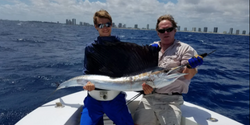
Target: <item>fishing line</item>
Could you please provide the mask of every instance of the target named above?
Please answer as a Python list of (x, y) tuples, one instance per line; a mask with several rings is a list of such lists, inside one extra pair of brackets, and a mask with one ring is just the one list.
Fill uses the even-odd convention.
[(128, 105), (141, 95), (142, 95), (142, 92), (139, 92), (138, 94), (134, 96), (126, 102), (126, 105)]
[[(184, 67), (189, 65), (189, 63), (175, 67), (168, 71), (169, 70), (164, 71), (168, 73), (165, 73), (168, 75)], [(203, 58), (207, 56), (216, 51), (217, 50), (214, 50), (209, 53), (204, 53), (199, 55), (193, 56), (195, 57), (199, 56)]]
[[(52, 91), (47, 98), (43, 100), (43, 102), (47, 101), (49, 97), (50, 98), (57, 90), (56, 88), (56, 90)], [(57, 82), (55, 83), (57, 86), (58, 89), (58, 86), (61, 84)]]

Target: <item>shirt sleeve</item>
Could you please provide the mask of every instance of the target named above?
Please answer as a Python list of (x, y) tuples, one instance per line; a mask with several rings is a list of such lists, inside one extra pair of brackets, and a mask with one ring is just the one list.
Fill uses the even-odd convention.
[(96, 69), (99, 69), (95, 67), (99, 67), (95, 64), (97, 63), (92, 59), (91, 54), (92, 53), (93, 53), (92, 47), (91, 46), (87, 46), (85, 49), (84, 60), (84, 65), (83, 72), (84, 76), (86, 74), (91, 74), (96, 73)]
[(86, 57), (87, 53), (88, 55), (87, 48), (88, 47), (85, 48), (84, 61), (83, 74), (83, 75), (88, 74), (88, 72), (87, 65), (88, 61)]
[(188, 45), (186, 45), (184, 49), (181, 50), (183, 50), (182, 54), (183, 52), (181, 64), (183, 65), (189, 62), (187, 61), (194, 56), (198, 54), (197, 53), (195, 49)]

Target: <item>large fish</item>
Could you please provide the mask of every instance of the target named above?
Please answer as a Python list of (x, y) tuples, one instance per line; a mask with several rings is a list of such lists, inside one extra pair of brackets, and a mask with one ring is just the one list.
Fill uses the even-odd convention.
[(108, 76), (100, 75), (82, 75), (68, 80), (62, 83), (58, 86), (57, 90), (64, 88), (70, 87), (81, 86), (85, 86), (89, 80), (91, 82), (94, 84), (96, 88), (108, 90), (127, 91), (141, 91), (142, 89), (142, 83), (144, 82), (154, 88), (160, 88), (168, 85), (172, 83), (181, 76), (186, 75), (185, 73), (170, 73), (172, 72), (179, 69), (178, 67), (174, 69), (167, 72), (163, 69), (157, 68), (159, 70), (154, 71), (151, 71), (132, 76), (113, 78)]
[[(58, 86), (57, 90), (64, 88), (76, 86), (85, 86), (88, 81), (92, 82), (96, 88), (109, 90), (128, 91), (138, 91), (142, 90), (142, 83), (145, 82), (154, 88), (160, 88), (164, 86), (168, 85), (172, 83), (177, 79), (186, 74), (180, 73), (172, 73), (179, 68), (176, 68), (168, 72), (165, 71), (165, 69), (157, 67), (158, 65), (158, 55), (160, 48), (146, 45), (142, 46), (134, 43), (124, 42), (106, 42), (98, 43), (93, 43), (86, 48), (85, 57), (88, 61), (85, 63), (85, 67), (87, 67), (87, 75), (78, 76), (71, 79), (62, 83)], [(144, 70), (146, 69), (153, 69), (151, 70)]]

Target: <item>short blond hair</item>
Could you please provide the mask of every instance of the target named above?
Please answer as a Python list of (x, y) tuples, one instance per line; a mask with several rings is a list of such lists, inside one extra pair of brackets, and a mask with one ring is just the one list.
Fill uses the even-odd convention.
[(112, 25), (112, 19), (109, 13), (105, 10), (101, 9), (102, 10), (97, 11), (94, 15), (93, 19), (94, 25), (97, 25), (97, 20), (98, 16), (100, 18), (106, 18), (110, 20), (110, 21)]
[(158, 26), (161, 21), (165, 20), (169, 20), (172, 24), (172, 25), (175, 29), (177, 26), (177, 21), (176, 23), (173, 17), (173, 16), (168, 14), (169, 15), (165, 15), (161, 16), (157, 19), (156, 30), (158, 30), (159, 26)]

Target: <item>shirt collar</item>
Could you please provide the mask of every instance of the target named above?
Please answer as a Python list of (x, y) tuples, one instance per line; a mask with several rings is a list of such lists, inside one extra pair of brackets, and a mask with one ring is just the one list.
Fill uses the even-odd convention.
[(99, 42), (97, 43), (108, 42), (116, 42), (120, 41), (119, 37), (115, 36), (111, 36), (103, 37), (98, 36), (96, 40), (95, 41)]

